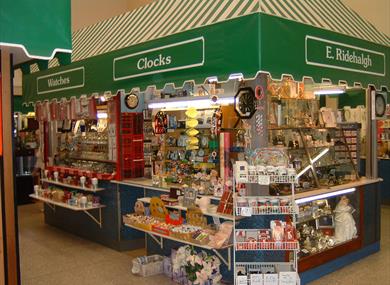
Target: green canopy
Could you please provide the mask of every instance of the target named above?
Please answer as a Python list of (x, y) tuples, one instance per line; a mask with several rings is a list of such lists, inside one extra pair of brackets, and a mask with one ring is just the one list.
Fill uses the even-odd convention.
[(33, 0), (0, 0), (0, 48), (8, 47), (13, 55), (13, 61), (15, 65), (32, 59), (49, 60), (53, 58), (58, 52), (65, 53), (71, 53), (72, 44), (71, 39), (71, 29), (70, 0)]
[(389, 85), (390, 65), (385, 62), (390, 56), (390, 40), (339, 0), (311, 0), (293, 1), (271, 0), (159, 0), (140, 8), (85, 28), (73, 33), (73, 45), (72, 64), (60, 67), (57, 60), (51, 60), (48, 70), (37, 72), (39, 68), (35, 65), (30, 68), (33, 73), (24, 77), (24, 89), (25, 101), (35, 101), (45, 99), (76, 96), (109, 90), (115, 92), (119, 89), (144, 88), (154, 85), (161, 88), (168, 82), (181, 87), (186, 80), (202, 82), (208, 77), (215, 76), (220, 80), (226, 80), (231, 74), (240, 73), (246, 78), (253, 78), (259, 71), (268, 72), (274, 77), (280, 78), (284, 74), (292, 75), (297, 81), (305, 77), (311, 77), (317, 82), (326, 79), (336, 83), (342, 81), (352, 85), (359, 83), (364, 86), (372, 84), (379, 88)]

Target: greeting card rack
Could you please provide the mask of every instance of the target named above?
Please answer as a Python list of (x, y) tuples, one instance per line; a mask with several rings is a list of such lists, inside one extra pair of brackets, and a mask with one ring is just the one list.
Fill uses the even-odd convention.
[[(272, 236), (261, 238), (262, 233), (271, 234), (271, 229), (253, 229), (237, 228), (240, 222), (236, 221), (234, 240), (234, 272), (235, 284), (240, 285), (275, 284), (300, 284), (298, 272), (298, 265), (297, 254), (299, 250), (299, 243), (296, 236), (292, 239), (276, 240)], [(263, 187), (268, 186), (273, 183), (282, 183), (291, 185), (291, 195), (287, 196), (247, 196), (243, 193), (241, 197), (236, 197), (234, 215), (249, 219), (255, 216), (264, 216), (265, 219), (275, 216), (277, 220), (284, 216), (286, 221), (290, 219), (293, 229), (295, 235), (296, 233), (296, 222), (299, 209), (295, 202), (295, 185), (298, 180), (296, 173), (289, 172), (282, 175), (263, 173), (251, 173), (242, 171), (243, 162), (237, 162), (234, 168), (234, 193), (238, 194), (236, 191), (237, 186), (241, 184), (252, 184), (252, 187), (256, 184)], [(266, 253), (277, 251), (281, 252), (286, 251), (285, 258), (290, 260), (287, 262), (240, 262), (236, 261), (237, 253), (243, 251), (260, 251)], [(242, 220), (247, 224), (252, 222), (247, 220)], [(264, 260), (269, 256), (265, 253)]]

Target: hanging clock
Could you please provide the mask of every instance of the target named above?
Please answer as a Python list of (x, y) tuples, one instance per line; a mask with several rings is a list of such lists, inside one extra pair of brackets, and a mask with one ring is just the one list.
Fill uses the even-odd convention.
[(375, 114), (377, 118), (381, 118), (385, 116), (386, 111), (387, 97), (385, 92), (377, 92), (375, 95)]
[(256, 105), (255, 103), (256, 99), (254, 91), (249, 87), (243, 87), (245, 88), (240, 88), (235, 96), (234, 106), (236, 112), (241, 119), (249, 119), (253, 116), (256, 111)]
[(126, 95), (124, 99), (124, 102), (127, 108), (131, 109), (135, 109), (138, 105), (139, 103), (139, 99), (137, 95), (131, 93), (131, 94)]

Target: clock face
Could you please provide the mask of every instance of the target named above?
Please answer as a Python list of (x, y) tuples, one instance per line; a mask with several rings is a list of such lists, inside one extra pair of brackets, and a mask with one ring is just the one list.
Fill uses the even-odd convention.
[(256, 111), (255, 101), (256, 99), (255, 95), (251, 87), (240, 88), (239, 90), (235, 97), (235, 110), (239, 117), (243, 119), (247, 119), (251, 118)]
[(130, 94), (125, 97), (125, 105), (130, 109), (134, 109), (138, 106), (139, 100), (137, 95), (134, 94)]
[(386, 102), (385, 98), (383, 94), (378, 93), (375, 97), (375, 113), (377, 117), (382, 117), (385, 115), (386, 109)]

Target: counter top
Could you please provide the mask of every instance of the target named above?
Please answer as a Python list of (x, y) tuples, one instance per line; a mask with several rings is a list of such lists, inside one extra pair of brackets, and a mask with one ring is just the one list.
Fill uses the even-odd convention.
[(295, 195), (295, 199), (299, 199), (309, 197), (315, 196), (323, 194), (335, 192), (341, 190), (358, 187), (361, 186), (378, 183), (384, 180), (380, 178), (371, 179), (363, 177), (362, 176), (359, 180), (352, 182), (340, 185), (334, 186), (327, 188), (323, 188), (312, 190), (306, 192), (296, 193)]
[[(328, 188), (324, 188), (316, 189), (305, 192), (295, 193), (295, 199), (299, 199), (318, 195), (335, 192), (340, 190), (357, 187), (381, 182), (384, 180), (380, 178), (372, 179), (362, 177), (357, 181), (356, 181), (340, 185), (334, 186)], [(141, 187), (153, 190), (165, 192), (169, 192), (169, 185), (160, 187), (152, 185), (152, 180), (145, 178), (136, 178), (136, 179), (120, 181), (111, 181), (114, 183), (132, 186)], [(218, 197), (208, 196), (212, 199), (219, 200), (221, 199)]]

